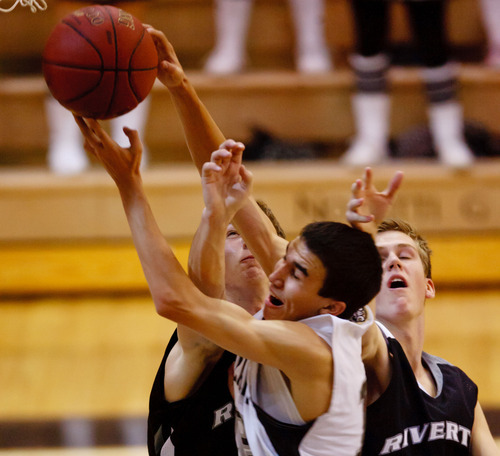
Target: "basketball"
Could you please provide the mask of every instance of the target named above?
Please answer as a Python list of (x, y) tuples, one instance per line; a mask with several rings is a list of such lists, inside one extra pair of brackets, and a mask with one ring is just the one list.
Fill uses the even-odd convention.
[(42, 60), (42, 69), (44, 78), (53, 97), (66, 108), (78, 115), (98, 119), (108, 119), (122, 115), (134, 109), (150, 92), (156, 79), (158, 59), (155, 45), (152, 38), (138, 19), (121, 9), (108, 5), (95, 5), (80, 9), (64, 17), (54, 28), (48, 38), (43, 51)]

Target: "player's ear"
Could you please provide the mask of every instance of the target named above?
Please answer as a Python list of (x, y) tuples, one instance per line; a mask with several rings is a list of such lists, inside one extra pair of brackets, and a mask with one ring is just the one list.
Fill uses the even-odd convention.
[(332, 315), (337, 316), (343, 313), (346, 308), (346, 304), (342, 301), (338, 301), (331, 298), (323, 298), (324, 300), (324, 304), (319, 313), (322, 314), (327, 314), (327, 313)]
[(426, 299), (431, 299), (435, 297), (435, 287), (432, 279), (427, 278), (429, 279), (426, 279), (426, 293), (425, 295)]

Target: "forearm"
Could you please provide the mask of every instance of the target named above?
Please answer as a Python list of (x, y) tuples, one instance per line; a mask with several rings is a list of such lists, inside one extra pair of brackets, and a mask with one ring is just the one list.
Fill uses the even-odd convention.
[(219, 148), (219, 146), (225, 139), (223, 134), (198, 96), (194, 88), (186, 77), (181, 84), (169, 89), (171, 97), (182, 124), (187, 144), (194, 163), (200, 172), (204, 163), (210, 160), (211, 153)]
[(253, 198), (249, 198), (244, 207), (238, 211), (234, 218), (233, 223), (243, 237), (249, 249), (262, 267), (267, 275), (271, 273), (278, 260), (284, 256), (286, 251), (287, 241), (278, 236), (274, 227), (271, 222), (258, 206), (256, 202)]
[(164, 315), (164, 308), (169, 302), (176, 303), (183, 300), (179, 297), (179, 291), (187, 292), (193, 285), (182, 268), (160, 230), (154, 217), (139, 177), (127, 185), (119, 185), (120, 194), (134, 244), (136, 249), (158, 313)]
[(211, 213), (206, 208), (203, 213), (201, 222), (198, 228), (193, 239), (190, 251), (188, 264), (189, 270), (189, 275), (191, 279), (201, 292), (209, 296), (214, 297), (223, 298), (225, 294), (225, 265), (224, 250), (225, 244), (227, 223), (221, 217)]

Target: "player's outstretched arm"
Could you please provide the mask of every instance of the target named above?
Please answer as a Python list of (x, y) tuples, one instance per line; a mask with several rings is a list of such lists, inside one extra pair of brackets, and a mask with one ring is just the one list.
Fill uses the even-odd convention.
[(137, 131), (126, 128), (124, 130), (130, 141), (130, 148), (120, 147), (106, 132), (97, 120), (75, 117), (85, 140), (84, 145), (85, 149), (96, 157), (101, 163), (117, 185), (133, 238), (148, 283), (153, 296), (169, 292), (169, 287), (165, 287), (174, 277), (182, 283), (194, 288), (179, 264), (162, 234), (153, 215), (145, 193), (139, 168), (142, 150), (142, 145)]
[[(251, 176), (241, 165), (241, 154), (243, 150), (243, 144), (235, 143), (231, 151), (223, 148), (212, 153), (211, 161), (206, 163), (202, 169), (202, 184), (205, 206), (200, 224), (196, 232), (191, 246), (188, 265), (190, 277), (200, 290), (209, 296), (223, 298), (225, 294), (225, 259), (224, 254), (227, 231), (235, 210), (230, 208), (241, 200), (249, 197), (251, 185)], [(232, 175), (233, 177), (224, 181), (215, 177), (214, 170), (226, 176)], [(238, 184), (243, 191), (236, 193), (236, 189), (230, 188), (234, 184)]]
[[(282, 258), (286, 251), (287, 241), (276, 234), (276, 231), (272, 223), (259, 207), (251, 192), (251, 188), (246, 188), (246, 192), (245, 197), (240, 199), (237, 212), (232, 211), (232, 223), (244, 239), (246, 244), (267, 275), (271, 274), (278, 260)], [(230, 139), (221, 144), (220, 149), (226, 149), (232, 152), (232, 161), (241, 163), (244, 151), (244, 145)]]
[[(219, 210), (217, 195), (215, 193), (215, 201), (209, 199), (203, 212), (202, 219), (193, 239), (188, 264), (189, 276), (198, 289), (208, 296), (219, 298), (225, 298), (225, 258), (224, 254), (227, 222), (224, 211)], [(179, 324), (177, 328), (178, 336), (178, 342), (174, 347), (167, 358), (164, 378), (165, 396), (171, 402), (183, 399), (191, 394), (198, 386), (206, 371), (218, 361), (223, 352), (221, 348), (197, 332), (184, 325)], [(212, 154), (211, 166), (226, 173), (231, 161), (231, 154), (227, 151), (217, 151)], [(208, 183), (212, 178), (211, 169), (208, 164), (203, 167), (202, 176), (203, 181)]]
[[(146, 26), (156, 45), (159, 57), (158, 78), (169, 90), (173, 102), (181, 121), (189, 150), (194, 163), (200, 173), (204, 163), (209, 161), (212, 152), (223, 146), (225, 137), (198, 96), (194, 88), (187, 77), (176, 55), (173, 47), (166, 37), (164, 33), (150, 26)], [(250, 249), (259, 261), (266, 272), (270, 273), (276, 262), (284, 253), (283, 241), (275, 233), (272, 224), (268, 224), (254, 199), (250, 197), (249, 201), (236, 216), (234, 221), (238, 229), (247, 242), (251, 236), (246, 234), (246, 228), (258, 222), (262, 230), (259, 237), (263, 247), (255, 246), (256, 251), (249, 245)], [(262, 219), (264, 225), (260, 224)]]
[[(162, 316), (192, 329), (221, 347), (254, 361), (275, 367), (283, 371), (291, 381), (294, 397), (299, 397), (298, 405), (299, 411), (305, 420), (314, 419), (328, 408), (331, 388), (332, 368), (331, 351), (312, 329), (301, 323), (290, 321), (262, 321), (254, 319), (247, 311), (238, 306), (225, 301), (208, 297), (199, 291), (188, 278), (159, 229), (144, 192), (139, 170), (141, 145), (137, 132), (126, 129), (132, 146), (127, 149), (121, 148), (110, 138), (96, 120), (77, 119), (86, 140), (86, 148), (98, 158), (117, 184), (135, 245), (158, 313)], [(211, 167), (211, 181), (206, 182), (217, 190), (217, 180), (222, 172), (215, 167)], [(239, 180), (234, 184), (237, 195), (243, 188)]]
[(347, 205), (346, 219), (352, 226), (375, 235), (378, 224), (383, 221), (393, 203), (396, 194), (402, 182), (403, 174), (400, 170), (396, 172), (388, 184), (385, 190), (380, 192), (376, 188), (373, 182), (373, 174), (371, 168), (366, 168), (362, 179), (358, 179), (353, 183), (351, 188), (352, 196)]
[[(110, 138), (97, 121), (89, 119), (75, 118), (85, 138), (85, 148), (101, 162), (116, 183), (119, 190), (137, 251), (158, 312), (162, 314), (161, 305), (168, 278), (177, 276), (181, 283), (187, 279), (183, 271), (166, 242), (155, 220), (143, 189), (139, 167), (142, 145), (136, 131), (130, 130), (126, 131), (131, 143), (130, 148), (122, 148)], [(165, 398), (172, 402), (187, 397), (198, 384), (207, 367), (216, 362), (223, 350), (198, 332), (191, 329), (185, 325), (178, 324), (178, 342), (168, 356), (165, 372)], [(192, 286), (190, 282), (185, 286)]]
[(172, 45), (168, 40), (164, 33), (147, 24), (146, 28), (154, 40), (157, 49), (159, 61), (158, 70), (158, 78), (168, 89), (182, 125), (189, 150), (193, 161), (200, 173), (204, 163), (210, 161), (211, 153), (219, 148), (219, 146), (225, 139), (223, 134), (200, 99), (194, 88), (185, 73)]

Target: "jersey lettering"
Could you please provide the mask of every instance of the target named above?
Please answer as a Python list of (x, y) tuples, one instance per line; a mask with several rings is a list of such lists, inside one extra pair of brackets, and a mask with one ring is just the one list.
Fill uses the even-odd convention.
[(406, 428), (403, 432), (386, 439), (383, 447), (379, 455), (386, 455), (398, 451), (410, 445), (416, 445), (425, 441), (446, 440), (454, 441), (459, 443), (466, 447), (470, 446), (469, 445), (471, 431), (465, 427), (450, 421), (429, 422), (422, 426), (415, 426)]
[(233, 405), (230, 401), (227, 404), (220, 408), (214, 411), (214, 420), (213, 424), (212, 429), (214, 429), (219, 426), (232, 419), (233, 417)]

